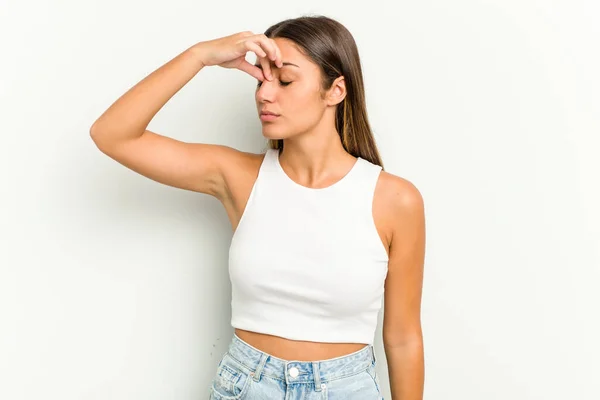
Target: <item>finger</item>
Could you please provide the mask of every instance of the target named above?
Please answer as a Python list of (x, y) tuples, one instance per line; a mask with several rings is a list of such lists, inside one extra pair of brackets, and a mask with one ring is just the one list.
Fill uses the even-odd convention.
[(275, 63), (278, 68), (281, 68), (283, 65), (282, 59), (282, 55), (280, 50), (276, 43), (275, 43), (274, 39), (271, 39), (271, 41), (276, 51), (276, 56)]
[(245, 42), (247, 48), (255, 53), (259, 58), (262, 57), (266, 57), (266, 53), (257, 43), (250, 41)]
[(262, 66), (262, 70), (265, 77), (269, 80), (273, 80), (273, 76), (272, 74), (270, 62), (268, 58), (264, 57), (260, 57), (259, 61)]
[[(258, 43), (248, 41), (246, 44), (247, 48), (253, 51), (256, 55), (258, 60), (265, 60), (266, 54), (264, 50), (260, 47)], [(261, 62), (262, 70), (260, 76), (261, 74), (261, 80), (264, 80), (265, 78), (270, 80), (267, 75), (264, 64)], [(253, 64), (252, 67), (257, 69), (259, 70), (261, 69), (255, 66)], [(267, 71), (270, 72), (270, 71), (267, 67)]]
[(246, 46), (256, 54), (259, 61), (262, 67), (262, 74), (266, 79), (270, 80), (274, 79), (272, 77), (269, 61), (267, 57), (266, 58), (267, 54), (260, 45), (260, 42), (255, 42), (247, 41)]
[(259, 43), (263, 49), (268, 55), (268, 59), (274, 62), (277, 60), (277, 47), (273, 39), (268, 38), (266, 35), (262, 34), (256, 36), (256, 38)]
[(258, 59), (262, 67), (263, 74), (267, 80), (273, 80), (273, 77), (271, 69), (270, 60), (268, 59), (275, 57), (275, 51), (268, 39), (264, 34), (256, 35), (256, 44), (261, 47), (262, 52), (262, 56), (259, 56)]
[(263, 73), (261, 69), (245, 60), (243, 60), (238, 67), (238, 69), (249, 74), (253, 77), (262, 82), (265, 79)]

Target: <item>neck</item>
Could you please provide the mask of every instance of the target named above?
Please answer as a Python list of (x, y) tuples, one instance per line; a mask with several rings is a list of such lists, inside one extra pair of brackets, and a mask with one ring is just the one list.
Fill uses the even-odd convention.
[(284, 140), (284, 146), (279, 158), (280, 165), (297, 181), (307, 186), (318, 186), (330, 180), (336, 180), (345, 175), (354, 165), (357, 160), (344, 149), (338, 131), (334, 128), (326, 131), (315, 129)]

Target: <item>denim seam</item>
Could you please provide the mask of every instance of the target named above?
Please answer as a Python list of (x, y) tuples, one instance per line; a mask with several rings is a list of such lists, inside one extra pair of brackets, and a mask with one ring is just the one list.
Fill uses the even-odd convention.
[[(369, 369), (372, 364), (365, 369), (361, 369), (353, 373), (348, 374), (340, 376), (337, 376), (332, 379), (326, 379), (327, 382), (331, 382), (342, 379), (354, 376), (364, 372)], [(228, 352), (226, 354), (232, 359), (239, 364), (248, 370), (249, 374), (255, 371), (250, 367), (238, 359)], [(269, 374), (265, 373), (264, 369), (260, 376), (267, 376), (273, 379), (277, 380), (281, 382), (286, 382), (286, 380)], [(305, 383), (310, 383), (309, 381)]]
[[(381, 393), (381, 391), (375, 375), (376, 375), (376, 373), (375, 366), (371, 366), (366, 369), (367, 374), (370, 376), (374, 383), (379, 393)], [(371, 372), (371, 368), (373, 368), (373, 373)]]
[(221, 394), (215, 389), (214, 384), (214, 379), (210, 387), (211, 393), (215, 393), (217, 394), (222, 398), (228, 400), (240, 400), (247, 392), (248, 391), (251, 384), (252, 377), (248, 376), (239, 394), (238, 394), (234, 396), (226, 396)]
[[(333, 377), (335, 378), (331, 378), (327, 379), (321, 378), (321, 382), (323, 383), (327, 383), (332, 382), (350, 377), (358, 375), (365, 372), (368, 368), (366, 369), (362, 369), (356, 372), (349, 374), (338, 376)], [(266, 376), (281, 382), (286, 383), (286, 380), (281, 378), (277, 376), (271, 375), (263, 371), (262, 376)], [(309, 381), (303, 382), (291, 382), (295, 384), (300, 383), (305, 384), (314, 383), (314, 379)]]
[[(254, 372), (255, 370), (250, 367), (243, 362), (239, 360), (229, 353), (227, 353), (228, 356), (243, 367), (248, 370), (248, 374)], [(262, 375), (265, 375), (263, 371)]]

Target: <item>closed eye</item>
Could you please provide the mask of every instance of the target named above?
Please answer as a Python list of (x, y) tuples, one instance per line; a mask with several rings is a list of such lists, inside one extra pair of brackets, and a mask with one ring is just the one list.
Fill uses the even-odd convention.
[[(279, 80), (281, 86), (287, 86), (293, 82), (289, 81), (291, 82), (286, 82)], [(263, 82), (259, 81), (258, 80), (257, 87), (259, 87), (263, 84), (261, 83)]]

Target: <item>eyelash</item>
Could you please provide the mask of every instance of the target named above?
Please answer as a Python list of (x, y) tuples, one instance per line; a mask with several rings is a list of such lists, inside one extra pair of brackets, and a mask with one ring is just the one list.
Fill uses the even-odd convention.
[[(281, 81), (279, 81), (281, 85), (285, 87), (286, 86), (287, 86), (293, 82), (289, 81), (291, 82), (286, 82), (279, 80)], [(257, 87), (260, 87), (262, 82), (258, 80)]]

